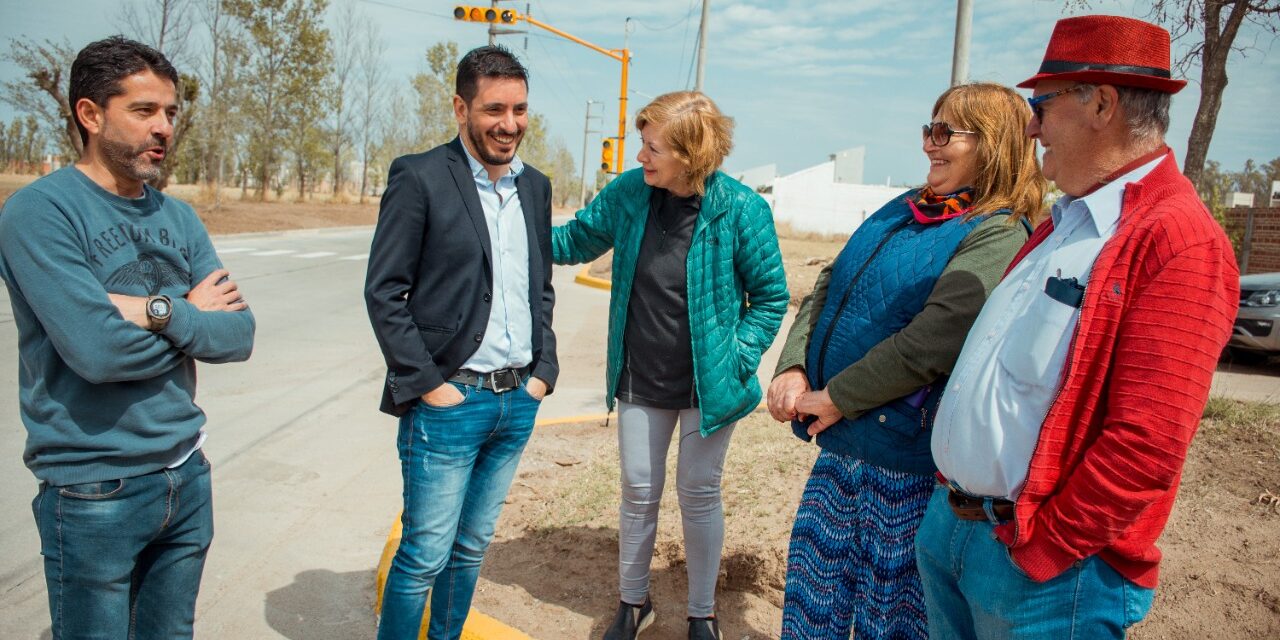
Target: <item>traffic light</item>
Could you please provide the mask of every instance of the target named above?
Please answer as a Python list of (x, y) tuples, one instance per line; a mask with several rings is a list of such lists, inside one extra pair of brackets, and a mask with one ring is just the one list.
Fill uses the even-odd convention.
[(600, 170), (608, 173), (616, 173), (615, 168), (615, 157), (613, 139), (607, 138), (602, 141), (601, 163)]
[(521, 17), (516, 11), (509, 9), (500, 9), (489, 7), (479, 7), (459, 5), (454, 8), (454, 19), (466, 21), (513, 24)]

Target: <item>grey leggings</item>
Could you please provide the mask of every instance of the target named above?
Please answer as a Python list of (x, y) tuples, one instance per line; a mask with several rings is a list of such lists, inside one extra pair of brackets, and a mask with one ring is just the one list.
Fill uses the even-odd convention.
[(677, 420), (680, 428), (677, 470), (677, 488), (682, 518), (688, 579), (688, 616), (705, 617), (714, 614), (714, 595), (723, 546), (724, 522), (720, 486), (724, 460), (734, 425), (730, 424), (703, 438), (699, 431), (700, 413), (699, 409), (667, 410), (620, 402), (618, 424), (622, 493), (620, 509), (619, 569), (621, 599), (631, 604), (641, 605), (648, 595), (651, 561), (655, 543), (659, 505), (665, 482), (665, 461)]

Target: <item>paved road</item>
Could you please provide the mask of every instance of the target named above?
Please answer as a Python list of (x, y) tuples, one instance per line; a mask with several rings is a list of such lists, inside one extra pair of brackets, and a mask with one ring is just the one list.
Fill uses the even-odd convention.
[[(360, 296), (371, 230), (363, 228), (220, 237), (214, 243), (253, 307), (258, 323), (256, 349), (249, 363), (200, 367), (199, 401), (209, 415), (207, 451), (213, 463), (217, 530), (199, 602), (198, 633), (210, 638), (351, 638), (369, 635), (372, 571), (399, 501), (400, 485), (394, 447), (395, 420), (376, 411), (384, 371)], [(36, 638), (47, 632), (47, 612), (38, 541), (29, 507), (36, 485), (20, 458), (25, 432), (18, 419), (16, 338), (7, 292), (0, 295), (0, 446), (0, 514), (0, 638)], [(603, 405), (600, 378), (607, 293), (572, 284), (573, 269), (559, 269), (555, 281), (562, 301), (556, 323), (561, 342), (582, 346), (561, 359), (565, 371), (558, 390), (546, 404), (544, 415), (563, 416), (599, 413)]]
[[(395, 421), (376, 412), (383, 370), (360, 295), (371, 229), (361, 228), (218, 237), (214, 242), (254, 309), (258, 322), (256, 349), (249, 363), (200, 367), (199, 400), (210, 417), (206, 450), (213, 463), (217, 530), (199, 601), (197, 631), (204, 638), (324, 640), (372, 637), (373, 572), (392, 518), (399, 508), (400, 484), (394, 446)], [(0, 514), (0, 638), (49, 638), (46, 598), (38, 544), (29, 506), (36, 485), (20, 458), (25, 432), (18, 419), (16, 334), (6, 292), (0, 287), (0, 446)], [(554, 275), (558, 298), (555, 318), (562, 372), (556, 393), (544, 403), (541, 419), (600, 414), (608, 293), (572, 283), (576, 268), (559, 268)], [(1257, 372), (1227, 380), (1225, 387), (1276, 399), (1277, 377)], [(776, 360), (776, 349), (764, 359), (768, 370)]]

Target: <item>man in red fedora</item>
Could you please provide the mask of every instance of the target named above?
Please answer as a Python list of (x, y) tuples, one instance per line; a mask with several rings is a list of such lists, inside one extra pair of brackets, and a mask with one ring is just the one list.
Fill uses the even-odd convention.
[(967, 338), (936, 417), (931, 444), (940, 479), (918, 534), (915, 548), (926, 597), (930, 634), (936, 638), (1119, 638), (1148, 612), (1157, 580), (1160, 551), (1155, 545), (1172, 508), (1187, 450), (1206, 402), (1216, 361), (1231, 332), (1238, 298), (1238, 273), (1230, 243), (1181, 173), (1164, 141), (1171, 98), (1186, 82), (1170, 78), (1169, 34), (1158, 26), (1128, 18), (1088, 15), (1058, 21), (1038, 73), (1018, 86), (1033, 90), (1027, 134), (1042, 144), (1044, 174), (1064, 192), (992, 293)]

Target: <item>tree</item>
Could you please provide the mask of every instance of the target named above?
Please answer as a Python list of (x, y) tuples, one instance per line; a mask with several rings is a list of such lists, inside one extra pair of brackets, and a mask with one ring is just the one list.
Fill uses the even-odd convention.
[[(379, 130), (380, 134), (376, 150), (372, 156), (386, 160), (423, 150), (417, 141), (419, 132), (414, 119), (416, 112), (415, 97), (410, 95), (410, 90), (402, 85), (396, 85), (391, 89)], [(380, 184), (386, 173), (374, 174), (375, 185)]]
[(383, 104), (385, 91), (383, 76), (382, 59), (386, 50), (386, 45), (376, 24), (366, 19), (364, 23), (357, 55), (357, 63), (362, 90), (359, 97), (359, 114), (357, 126), (361, 147), (361, 159), (362, 167), (359, 191), (359, 201), (363, 204), (368, 193), (370, 165), (376, 152), (377, 142), (377, 130), (384, 108)]
[[(246, 90), (243, 111), (252, 134), (248, 154), (258, 181), (256, 190), (259, 200), (265, 200), (282, 158), (277, 149), (284, 148), (293, 152), (297, 167), (305, 166), (304, 157), (313, 143), (309, 138), (320, 117), (319, 93), (330, 62), (328, 31), (321, 26), (320, 19), (326, 5), (325, 0), (226, 0), (225, 7), (240, 23), (248, 35), (248, 61), (241, 76)], [(299, 174), (304, 180), (306, 171)]]
[(352, 0), (348, 0), (341, 7), (335, 34), (336, 38), (333, 49), (333, 67), (329, 83), (329, 123), (328, 142), (333, 164), (332, 193), (338, 196), (343, 180), (343, 162), (345, 154), (352, 140), (354, 113), (351, 88), (358, 59), (357, 51), (359, 34), (364, 30), (363, 24), (368, 18), (357, 14)]
[(5, 81), (3, 94), (0, 98), (20, 112), (34, 116), (57, 139), (61, 155), (68, 160), (74, 160), (83, 153), (83, 145), (66, 96), (67, 77), (76, 52), (67, 41), (58, 44), (46, 39), (42, 45), (26, 39), (10, 39), (10, 52), (4, 57), (22, 69), (26, 81)]
[(520, 157), (526, 162), (548, 175), (552, 182), (553, 194), (553, 204), (564, 206), (570, 197), (580, 193), (580, 179), (576, 177), (574, 159), (561, 138), (550, 139), (547, 131), (545, 118), (540, 114), (531, 114), (519, 152)]
[(1258, 166), (1253, 159), (1248, 159), (1240, 171), (1223, 171), (1219, 162), (1212, 160), (1207, 160), (1198, 187), (1198, 192), (1201, 198), (1220, 221), (1225, 222), (1223, 211), (1227, 208), (1229, 195), (1237, 192), (1254, 194), (1254, 206), (1267, 207), (1270, 199), (1272, 182), (1280, 179), (1280, 156), (1267, 163)]
[(191, 0), (135, 0), (122, 6), (120, 11), (118, 26), (123, 32), (130, 34), (139, 41), (148, 44), (166, 56), (174, 66), (183, 67), (190, 66), (188, 58), (189, 37), (193, 26), (191, 18)]
[(411, 80), (411, 84), (417, 95), (416, 111), (419, 123), (416, 148), (429, 149), (449, 141), (457, 133), (457, 125), (453, 115), (452, 97), (454, 93), (459, 55), (457, 44), (453, 42), (441, 42), (430, 47), (426, 54), (428, 69), (418, 73)]
[(35, 116), (29, 115), (13, 119), (6, 127), (0, 124), (0, 171), (27, 173), (39, 172), (42, 167), (44, 151), (47, 141)]
[(1194, 184), (1200, 184), (1222, 101), (1222, 95), (1228, 83), (1227, 63), (1232, 51), (1244, 55), (1248, 48), (1235, 43), (1243, 22), (1248, 21), (1275, 36), (1280, 30), (1280, 0), (1156, 0), (1150, 16), (1153, 20), (1167, 27), (1175, 41), (1189, 40), (1189, 47), (1175, 65), (1184, 76), (1197, 61), (1200, 66), (1201, 97), (1188, 141), (1183, 163), (1184, 175)]
[(200, 168), (195, 172), (212, 191), (215, 209), (221, 206), (221, 189), (228, 166), (235, 156), (233, 148), (238, 127), (238, 108), (242, 92), (236, 70), (244, 66), (246, 55), (243, 33), (237, 27), (222, 0), (204, 0), (198, 7), (201, 20), (207, 33), (207, 48), (200, 64), (196, 66), (196, 72), (206, 90), (202, 103), (203, 123), (196, 133), (199, 152), (194, 157)]
[(181, 156), (183, 143), (197, 122), (199, 110), (200, 81), (194, 74), (182, 71), (186, 64), (190, 33), (192, 29), (190, 0), (136, 0), (123, 6), (120, 15), (120, 27), (133, 38), (159, 51), (179, 70), (179, 80), (177, 88), (178, 111), (168, 152), (162, 164), (160, 177), (148, 182), (156, 189), (164, 190)]

